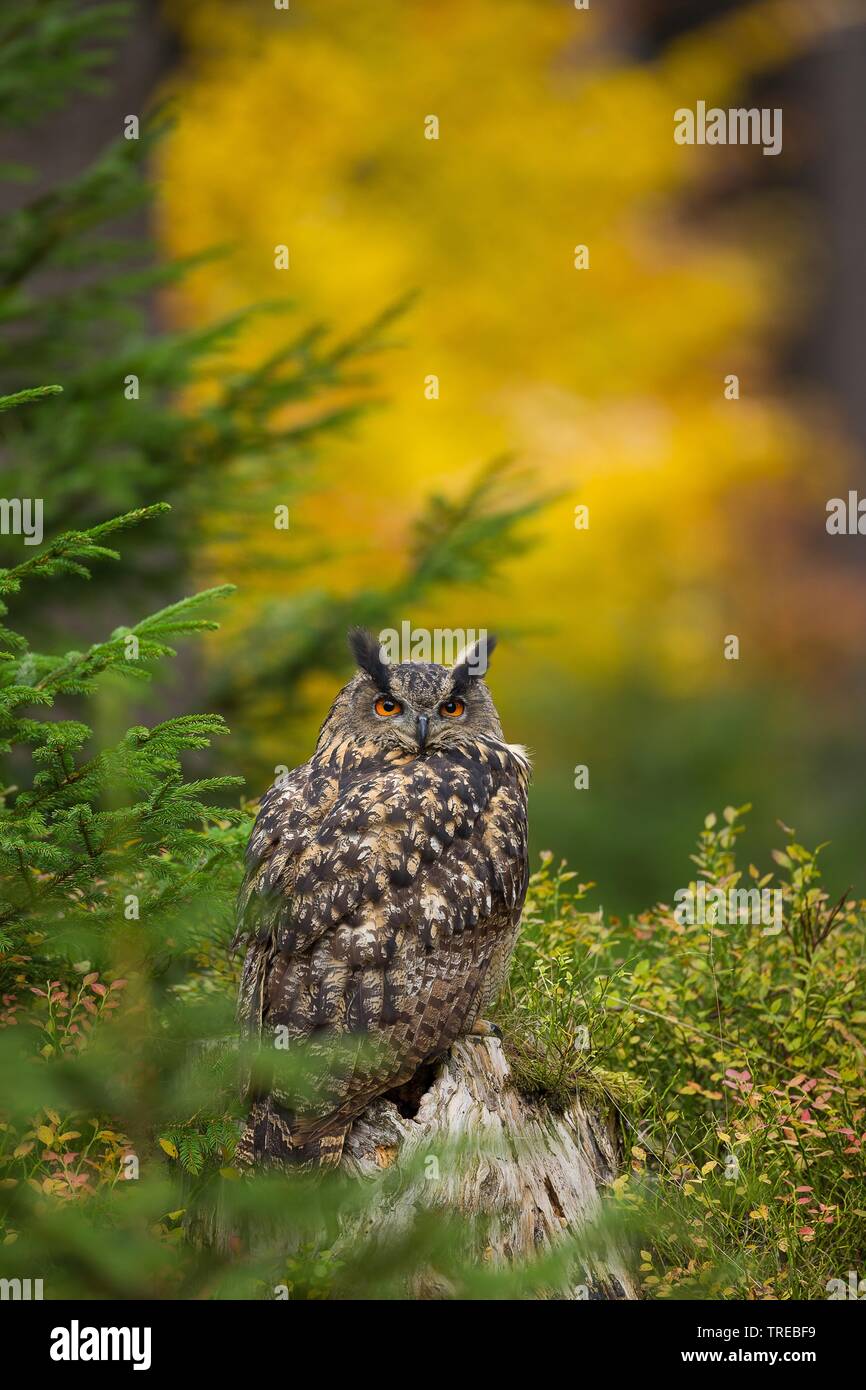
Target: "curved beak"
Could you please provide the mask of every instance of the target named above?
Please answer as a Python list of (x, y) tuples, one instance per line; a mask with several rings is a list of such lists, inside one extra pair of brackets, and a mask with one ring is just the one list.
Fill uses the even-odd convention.
[(416, 721), (416, 730), (419, 749), (422, 753), (425, 748), (428, 734), (429, 724), (429, 717), (426, 715), (418, 715)]

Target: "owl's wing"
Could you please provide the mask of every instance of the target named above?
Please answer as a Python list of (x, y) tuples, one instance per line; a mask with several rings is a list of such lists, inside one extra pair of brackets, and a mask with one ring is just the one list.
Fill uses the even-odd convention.
[(333, 804), (339, 790), (339, 780), (333, 770), (304, 764), (280, 779), (261, 799), (259, 811), (246, 851), (246, 873), (238, 896), (236, 932), (230, 947), (234, 950), (247, 945), (238, 1000), (238, 1019), (243, 1032), (252, 1035), (260, 1033), (265, 1005), (264, 994), (270, 960), (274, 952), (274, 928), (287, 890), (294, 876), (294, 867), (304, 851), (314, 839), (318, 826)]
[(282, 1028), (289, 1038), (311, 1038), (321, 1034), (375, 1034), (388, 1053), (372, 1072), (362, 1066), (333, 1084), (318, 1113), (356, 1113), (369, 1098), (412, 1073), (423, 1060), (447, 1048), (473, 1021), (489, 966), (504, 942), (510, 949), (526, 890), (526, 763), (503, 745), (480, 740), (476, 748), (350, 771), (336, 780), (323, 771), (315, 788), (309, 766), (296, 784), (267, 795), (251, 841), (252, 859), (241, 897), (241, 933), (249, 940), (241, 1013), (248, 1027)]

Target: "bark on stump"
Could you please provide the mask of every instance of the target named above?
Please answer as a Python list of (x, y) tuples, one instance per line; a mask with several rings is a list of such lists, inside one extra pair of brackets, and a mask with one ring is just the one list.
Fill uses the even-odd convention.
[[(618, 1168), (617, 1130), (611, 1113), (577, 1099), (562, 1113), (519, 1094), (499, 1039), (466, 1038), (397, 1093), (378, 1098), (355, 1120), (346, 1142), (340, 1170), (361, 1181), (393, 1168), (397, 1179), (383, 1203), (343, 1221), (335, 1246), (393, 1235), (410, 1224), (417, 1210), (443, 1208), (466, 1215), (468, 1231), (478, 1238), (477, 1262), (522, 1263), (591, 1228), (603, 1208), (599, 1190), (616, 1179)], [(622, 1253), (608, 1240), (592, 1253), (582, 1252), (573, 1276), (541, 1292), (538, 1297), (615, 1300), (638, 1298), (638, 1290)], [(214, 1204), (198, 1208), (186, 1231), (192, 1243), (228, 1251), (237, 1237), (220, 1195)], [(433, 1272), (415, 1278), (405, 1292), (416, 1299), (447, 1298), (453, 1291)], [(293, 1240), (261, 1228), (251, 1242), (259, 1254), (288, 1254)], [(444, 1152), (439, 1174), (431, 1181), (424, 1162)]]
[[(397, 1184), (397, 1193), (387, 1210), (366, 1215), (344, 1233), (345, 1239), (407, 1224), (417, 1206), (446, 1205), (471, 1216), (491, 1217), (479, 1259), (502, 1262), (527, 1260), (556, 1245), (566, 1233), (581, 1234), (602, 1210), (599, 1189), (617, 1176), (617, 1141), (613, 1118), (576, 1100), (563, 1114), (523, 1097), (513, 1084), (500, 1040), (468, 1038), (456, 1044), (425, 1080), (430, 1083), (413, 1105), (402, 1099), (378, 1098), (356, 1119), (345, 1146), (342, 1168), (362, 1179), (392, 1165), (406, 1169), (406, 1182)], [(620, 1252), (608, 1246), (604, 1255), (587, 1258), (579, 1279), (552, 1296), (575, 1299), (631, 1299), (639, 1296)], [(433, 1182), (417, 1171), (425, 1153), (452, 1143), (465, 1146), (459, 1161)], [(448, 1291), (431, 1278), (411, 1289), (418, 1298), (447, 1296)]]

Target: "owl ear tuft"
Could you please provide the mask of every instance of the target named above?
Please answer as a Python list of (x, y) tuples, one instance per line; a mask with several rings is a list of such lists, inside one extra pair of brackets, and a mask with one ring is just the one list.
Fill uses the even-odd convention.
[(481, 637), (467, 649), (453, 669), (453, 693), (458, 694), (466, 691), (471, 680), (484, 678), (489, 667), (489, 660), (498, 640), (494, 634)]
[(370, 676), (381, 691), (387, 694), (390, 689), (388, 667), (382, 660), (379, 640), (368, 630), (361, 627), (354, 627), (348, 631), (348, 645), (360, 669)]

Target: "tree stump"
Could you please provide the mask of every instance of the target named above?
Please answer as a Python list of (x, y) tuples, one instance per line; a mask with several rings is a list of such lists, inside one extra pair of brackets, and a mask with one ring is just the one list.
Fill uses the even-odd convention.
[[(347, 1139), (341, 1167), (362, 1179), (392, 1166), (405, 1170), (406, 1181), (395, 1184), (395, 1195), (386, 1208), (359, 1218), (342, 1233), (346, 1240), (393, 1230), (409, 1222), (418, 1207), (445, 1206), (484, 1220), (484, 1247), (477, 1258), (498, 1263), (527, 1260), (553, 1248), (568, 1235), (579, 1236), (590, 1228), (601, 1212), (599, 1189), (617, 1177), (617, 1142), (613, 1118), (576, 1100), (563, 1114), (522, 1096), (514, 1086), (500, 1040), (467, 1038), (457, 1043), (443, 1059), (401, 1092), (375, 1100), (355, 1122)], [(604, 1252), (582, 1257), (580, 1275), (549, 1295), (557, 1298), (631, 1299), (639, 1296), (621, 1253), (606, 1242)], [(460, 1145), (459, 1162), (442, 1164), (446, 1171), (440, 1175), (435, 1157), (432, 1171), (423, 1171), (426, 1155), (444, 1146)], [(418, 1281), (410, 1292), (417, 1298), (449, 1296), (434, 1276)]]
[[(419, 1212), (440, 1210), (466, 1217), (460, 1228), (468, 1235), (470, 1263), (524, 1264), (559, 1247), (568, 1252), (567, 1273), (533, 1290), (534, 1296), (563, 1299), (625, 1300), (640, 1297), (624, 1256), (612, 1238), (598, 1233), (596, 1222), (602, 1211), (600, 1189), (614, 1181), (618, 1171), (617, 1132), (612, 1114), (577, 1098), (562, 1113), (517, 1091), (501, 1042), (493, 1038), (464, 1038), (436, 1063), (428, 1065), (405, 1087), (374, 1100), (355, 1121), (346, 1140), (339, 1171), (359, 1182), (392, 1170), (381, 1200), (341, 1217), (334, 1250), (401, 1236)], [(309, 1232), (264, 1226), (239, 1233), (219, 1189), (216, 1198), (190, 1211), (186, 1234), (193, 1244), (229, 1252), (240, 1241), (259, 1256), (284, 1257), (309, 1238)], [(405, 1291), (413, 1299), (447, 1298), (454, 1294), (442, 1275), (431, 1271), (412, 1277)]]

